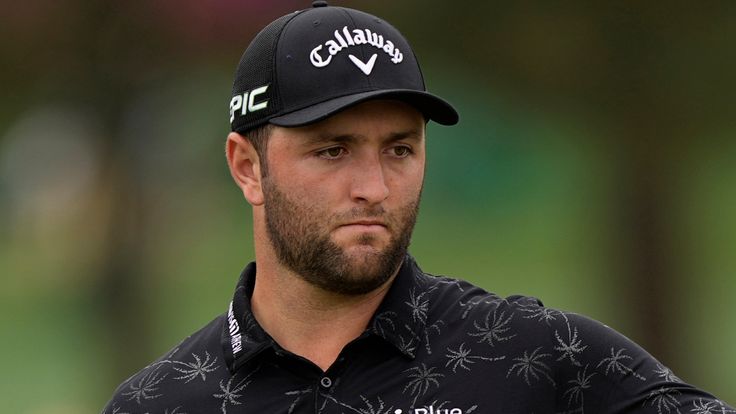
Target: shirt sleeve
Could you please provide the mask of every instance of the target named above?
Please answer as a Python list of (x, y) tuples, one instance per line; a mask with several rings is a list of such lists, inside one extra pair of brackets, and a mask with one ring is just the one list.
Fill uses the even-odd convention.
[(630, 339), (601, 323), (580, 315), (560, 312), (554, 320), (552, 336), (553, 348), (556, 352), (561, 387), (558, 391), (558, 406), (565, 407), (567, 412), (632, 413), (677, 414), (691, 413), (695, 414), (736, 413), (732, 407), (708, 393), (682, 381), (669, 369)]

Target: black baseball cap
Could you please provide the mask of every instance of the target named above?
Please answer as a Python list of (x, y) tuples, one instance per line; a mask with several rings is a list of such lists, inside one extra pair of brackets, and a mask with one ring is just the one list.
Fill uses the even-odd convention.
[(230, 107), (231, 131), (245, 132), (268, 123), (286, 127), (296, 127), (320, 121), (346, 108), (364, 101), (377, 98), (401, 100), (417, 108), (428, 119), (444, 125), (455, 125), (459, 119), (457, 111), (446, 101), (428, 92), (417, 60), (407, 41), (396, 28), (378, 17), (353, 9), (330, 6), (324, 0), (313, 1), (312, 8), (294, 12), (279, 18), (268, 25), (255, 37), (243, 54), (236, 70)]

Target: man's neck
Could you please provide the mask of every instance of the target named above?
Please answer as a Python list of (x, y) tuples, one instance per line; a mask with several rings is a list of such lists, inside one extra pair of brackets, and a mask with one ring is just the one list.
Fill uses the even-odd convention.
[(385, 296), (395, 276), (377, 289), (364, 295), (345, 295), (329, 292), (312, 285), (280, 266), (262, 266), (258, 263), (256, 282), (251, 302), (254, 316), (266, 332), (284, 349), (308, 359), (325, 371), (331, 366), (345, 346), (364, 332), (372, 316)]

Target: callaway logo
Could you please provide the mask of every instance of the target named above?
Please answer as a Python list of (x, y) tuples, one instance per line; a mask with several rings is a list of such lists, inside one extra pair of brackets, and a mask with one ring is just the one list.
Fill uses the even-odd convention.
[(240, 327), (234, 315), (232, 304), (232, 301), (229, 307), (227, 316), (228, 320), (232, 351), (235, 357), (239, 351), (240, 353), (242, 350)]
[[(385, 39), (382, 35), (375, 33), (368, 29), (354, 29), (351, 31), (345, 26), (340, 30), (334, 30), (334, 39), (329, 39), (323, 44), (317, 46), (310, 52), (310, 61), (316, 67), (324, 67), (330, 64), (333, 57), (343, 50), (351, 46), (368, 44), (377, 48), (388, 54), (394, 64), (397, 64), (403, 61), (403, 55), (399, 48), (397, 48), (392, 41)], [(349, 53), (348, 58), (366, 75), (370, 75), (376, 62), (377, 54), (374, 53), (365, 63), (354, 55)], [(327, 48), (326, 52), (322, 52), (325, 47)]]

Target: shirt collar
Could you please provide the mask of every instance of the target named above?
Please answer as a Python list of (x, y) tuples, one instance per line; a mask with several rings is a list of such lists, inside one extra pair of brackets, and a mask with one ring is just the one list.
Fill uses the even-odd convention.
[(408, 358), (414, 359), (416, 355), (416, 349), (422, 344), (427, 320), (427, 316), (430, 306), (427, 287), (427, 279), (413, 258), (407, 255), (399, 271), (390, 288), (369, 324), (367, 331), (382, 338), (395, 347)]
[(275, 342), (260, 326), (253, 315), (251, 305), (251, 298), (255, 284), (256, 268), (255, 262), (251, 262), (242, 272), (236, 287), (233, 298), (226, 313), (221, 340), (227, 365), (231, 372), (237, 371), (239, 367), (245, 364), (256, 356), (274, 346)]
[[(421, 344), (425, 328), (429, 302), (426, 279), (413, 258), (407, 255), (398, 273), (381, 304), (369, 323), (366, 333), (375, 335), (385, 340), (408, 358), (415, 359), (417, 347)], [(255, 285), (256, 265), (253, 261), (242, 272), (226, 315), (221, 340), (228, 368), (234, 372), (264, 351), (273, 351), (279, 349), (278, 345), (259, 325), (252, 312), (250, 299)]]

